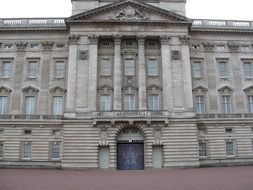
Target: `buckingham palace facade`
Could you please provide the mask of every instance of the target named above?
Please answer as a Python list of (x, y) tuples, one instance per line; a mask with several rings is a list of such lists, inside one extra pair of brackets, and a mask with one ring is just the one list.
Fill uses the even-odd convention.
[(253, 164), (253, 22), (243, 21), (188, 19), (185, 15), (185, 0), (72, 0), (72, 16), (65, 18), (48, 18), (0, 19), (0, 168), (14, 168), (25, 167), (86, 169), (91, 168), (107, 168), (123, 170), (158, 168), (216, 166)]

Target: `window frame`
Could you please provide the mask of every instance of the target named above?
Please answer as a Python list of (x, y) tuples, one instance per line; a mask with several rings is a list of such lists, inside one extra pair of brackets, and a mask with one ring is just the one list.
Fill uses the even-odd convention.
[[(26, 73), (26, 75), (25, 75), (27, 79), (35, 79), (39, 77), (40, 69), (40, 59), (38, 58), (27, 58)], [(31, 68), (32, 66), (32, 65), (36, 68)]]
[(9, 111), (9, 96), (5, 95), (2, 96), (1, 94), (0, 99), (0, 104), (1, 106), (1, 99), (3, 98), (7, 99), (6, 100), (5, 104), (4, 102), (5, 106), (3, 106), (3, 108), (0, 106), (0, 115), (7, 115)]
[[(159, 94), (149, 94), (148, 97), (148, 110), (153, 111), (159, 111), (160, 109), (160, 98)], [(157, 100), (154, 99), (154, 97), (157, 97)], [(153, 97), (152, 100), (149, 98)]]
[[(208, 142), (207, 141), (199, 140), (198, 143), (198, 148), (199, 152), (198, 150), (199, 158), (202, 159), (207, 159), (209, 155), (208, 146)], [(204, 144), (205, 145), (203, 150), (202, 148), (201, 150), (201, 146), (199, 146)], [(200, 154), (203, 153), (204, 152), (204, 154)]]
[[(136, 66), (135, 59), (133, 57), (129, 58), (131, 57), (126, 57), (124, 60), (124, 75), (127, 76), (134, 76), (135, 74)], [(129, 66), (130, 63), (133, 64)], [(132, 62), (128, 62), (129, 61), (130, 61)]]
[(3, 160), (4, 156), (4, 141), (0, 141), (0, 160)]
[[(50, 160), (54, 161), (58, 161), (61, 160), (61, 142), (57, 141), (53, 141), (55, 142), (50, 142), (50, 147), (49, 151), (50, 149), (50, 155), (49, 153), (50, 157)], [(55, 150), (54, 147), (56, 144), (58, 147), (58, 152), (56, 154), (58, 154), (58, 157), (54, 157), (55, 153), (54, 150)]]
[[(244, 79), (252, 79), (253, 77), (253, 70), (252, 61), (243, 61), (243, 73)], [(246, 71), (246, 65), (250, 65), (249, 71)], [(247, 74), (245, 73), (250, 72)]]
[[(99, 110), (102, 111), (111, 111), (112, 109), (112, 99), (111, 95), (109, 95), (101, 94), (99, 100)], [(102, 101), (102, 99), (103, 97), (104, 98), (103, 100), (105, 101)], [(108, 106), (110, 107), (107, 107)]]
[[(235, 141), (233, 140), (226, 140), (225, 143), (225, 151), (226, 157), (231, 158), (235, 157), (236, 155), (236, 150)], [(232, 144), (232, 153), (233, 154), (229, 154), (228, 155), (229, 151), (231, 151), (231, 150), (228, 150), (228, 148), (227, 144), (231, 144), (230, 145)], [(230, 148), (231, 148), (230, 146), (229, 149)]]
[[(196, 95), (194, 96), (195, 102), (195, 110), (196, 114), (205, 114), (206, 111), (205, 110), (206, 105), (205, 102), (205, 96), (203, 95)], [(202, 101), (197, 101), (201, 99), (198, 98), (203, 98)], [(201, 108), (200, 110), (198, 109)]]
[[(148, 58), (147, 62), (148, 66), (148, 76), (155, 77), (157, 77), (159, 73), (158, 64), (158, 60), (155, 58)], [(152, 63), (155, 63), (155, 65), (150, 64)]]
[[(36, 96), (34, 95), (25, 95), (24, 100), (24, 114), (27, 115), (35, 115), (36, 113)], [(32, 114), (32, 112), (30, 113), (27, 112), (27, 100), (28, 96), (29, 98), (33, 98), (34, 102), (33, 110), (34, 110)]]
[(133, 94), (125, 94), (124, 97), (124, 110), (127, 111), (132, 111), (136, 110), (136, 96)]
[[(231, 114), (233, 112), (232, 109), (233, 111), (232, 106), (232, 96), (230, 95), (221, 95), (221, 100), (222, 110), (224, 114)], [(229, 101), (225, 100), (224, 102), (224, 98), (228, 98), (227, 97), (229, 98)], [(229, 107), (226, 106), (229, 105)]]
[[(108, 58), (101, 58), (100, 63), (100, 76), (111, 76), (112, 74), (112, 59)], [(106, 65), (107, 63), (107, 67)]]
[[(54, 78), (58, 79), (62, 79), (65, 78), (66, 71), (65, 66), (66, 68), (66, 64), (65, 60), (55, 60), (54, 63)], [(61, 65), (61, 68), (60, 69), (56, 67), (59, 65)], [(59, 72), (60, 71), (62, 72)]]
[[(229, 79), (230, 77), (229, 67), (228, 62), (227, 60), (218, 60), (218, 64), (219, 78), (222, 79)], [(226, 66), (222, 68), (221, 65), (222, 65)], [(225, 70), (222, 70), (223, 69)]]
[[(32, 160), (32, 141), (24, 141), (26, 142), (21, 142), (21, 159), (24, 160)], [(28, 145), (30, 145), (29, 149), (31, 150), (26, 153), (26, 151), (25, 153), (26, 149), (25, 146)], [(28, 154), (28, 156), (25, 156), (25, 154)]]
[[(55, 115), (62, 115), (63, 113), (64, 101), (64, 97), (59, 95), (53, 95), (52, 98), (52, 114)], [(58, 112), (59, 111), (59, 113), (57, 112), (55, 112), (55, 100), (54, 102), (55, 98), (61, 98), (61, 102), (59, 103), (58, 101), (57, 104), (58, 102), (57, 107)], [(58, 110), (59, 109), (59, 104), (61, 109), (60, 110), (60, 111)]]

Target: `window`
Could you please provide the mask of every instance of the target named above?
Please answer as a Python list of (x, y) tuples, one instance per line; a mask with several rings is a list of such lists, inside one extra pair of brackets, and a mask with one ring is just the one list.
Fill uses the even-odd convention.
[(100, 110), (103, 111), (110, 111), (111, 109), (111, 96), (103, 95), (100, 97)]
[(111, 74), (111, 60), (109, 59), (102, 59), (101, 62), (101, 76), (110, 76)]
[(61, 133), (60, 129), (53, 129), (52, 131), (52, 135), (55, 136), (60, 136), (61, 134)]
[(205, 142), (199, 142), (199, 157), (207, 157), (207, 143)]
[(38, 65), (38, 62), (36, 61), (30, 61), (28, 62), (27, 77), (29, 78), (33, 78), (37, 77), (37, 75), (38, 69), (37, 71), (38, 67), (37, 69)]
[(0, 128), (0, 136), (3, 135), (4, 131), (5, 130)]
[(2, 67), (1, 74), (3, 78), (8, 78), (10, 75), (11, 66), (11, 62), (4, 61), (2, 64)]
[(227, 62), (219, 62), (219, 70), (220, 78), (229, 78), (229, 74), (228, 69)]
[(34, 43), (30, 45), (31, 49), (38, 49), (39, 48), (39, 44), (38, 43)]
[(200, 136), (204, 136), (206, 133), (206, 129), (204, 128), (199, 128), (198, 131), (198, 135)]
[(158, 67), (157, 60), (155, 59), (149, 59), (148, 62), (148, 72), (149, 76), (157, 76), (158, 74)]
[(125, 95), (124, 100), (124, 106), (125, 110), (135, 110), (135, 96), (133, 95)]
[(135, 73), (135, 68), (134, 61), (131, 57), (130, 59), (125, 59), (125, 75), (134, 75)]
[(222, 103), (223, 109), (223, 113), (228, 114), (232, 112), (231, 103), (231, 97), (229, 96), (222, 96)]
[(148, 99), (148, 106), (149, 110), (159, 110), (159, 96), (157, 95), (150, 95)]
[(241, 45), (241, 50), (244, 51), (249, 51), (250, 50), (250, 46), (248, 45)]
[(63, 78), (65, 74), (65, 65), (64, 61), (56, 61), (55, 64), (55, 77), (58, 78)]
[(201, 62), (194, 62), (193, 65), (193, 75), (195, 79), (203, 78), (202, 77), (202, 67)]
[(14, 47), (13, 44), (4, 44), (3, 48), (4, 46), (4, 49), (12, 49)]
[(221, 50), (225, 50), (225, 45), (222, 45), (220, 44), (216, 46), (218, 48), (216, 49), (220, 51)]
[(4, 158), (3, 157), (3, 153), (4, 149), (3, 151), (4, 147), (3, 142), (0, 142), (0, 159)]
[(32, 146), (31, 142), (24, 142), (22, 145), (22, 159), (31, 159), (32, 153)]
[(248, 111), (249, 113), (253, 113), (253, 96), (251, 95), (249, 96), (248, 97)]
[(54, 96), (53, 99), (53, 113), (51, 114), (56, 115), (61, 115), (63, 111), (63, 97), (61, 96)]
[(226, 134), (231, 134), (233, 131), (233, 129), (231, 128), (226, 128), (225, 130)]
[(51, 144), (51, 158), (54, 159), (60, 159), (60, 143), (56, 142), (55, 142)]
[(234, 156), (234, 142), (227, 141), (226, 144), (226, 155), (229, 156)]
[(56, 48), (61, 49), (65, 47), (65, 44), (63, 43), (57, 43), (56, 46)]
[(26, 96), (25, 99), (25, 114), (28, 115), (35, 114), (35, 97), (33, 96)]
[(25, 129), (23, 132), (24, 135), (31, 135), (32, 134), (32, 130), (29, 129)]
[(2, 115), (6, 114), (8, 109), (8, 105), (7, 100), (8, 102), (8, 97), (6, 96), (0, 96), (0, 115)]
[(205, 113), (205, 105), (204, 96), (195, 96), (195, 110), (197, 114), (201, 114)]
[(252, 78), (252, 66), (251, 62), (246, 62), (243, 64), (244, 78)]

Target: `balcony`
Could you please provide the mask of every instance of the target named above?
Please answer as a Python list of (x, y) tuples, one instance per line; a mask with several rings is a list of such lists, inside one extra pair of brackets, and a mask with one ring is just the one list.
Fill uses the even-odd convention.
[(62, 120), (63, 118), (63, 116), (61, 115), (0, 115), (0, 120)]
[(218, 119), (242, 119), (253, 118), (253, 113), (236, 113), (232, 114), (196, 114), (197, 119), (205, 120)]

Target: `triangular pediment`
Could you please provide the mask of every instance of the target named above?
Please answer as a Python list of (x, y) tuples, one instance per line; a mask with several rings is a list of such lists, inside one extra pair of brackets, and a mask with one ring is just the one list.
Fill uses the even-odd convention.
[(179, 23), (190, 24), (191, 20), (181, 15), (150, 5), (143, 2), (136, 1), (130, 0), (124, 0), (110, 4), (85, 12), (72, 16), (66, 19), (66, 23), (92, 22), (149, 22), (164, 22)]

